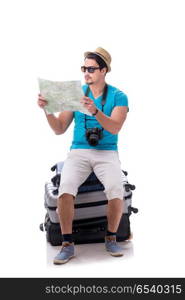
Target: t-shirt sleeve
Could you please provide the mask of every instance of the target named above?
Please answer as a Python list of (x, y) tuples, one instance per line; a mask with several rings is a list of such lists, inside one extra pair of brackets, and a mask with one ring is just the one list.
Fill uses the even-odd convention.
[(127, 95), (122, 92), (123, 91), (118, 91), (115, 96), (115, 106), (127, 106), (128, 108), (128, 112), (129, 110), (128, 103), (128, 99)]

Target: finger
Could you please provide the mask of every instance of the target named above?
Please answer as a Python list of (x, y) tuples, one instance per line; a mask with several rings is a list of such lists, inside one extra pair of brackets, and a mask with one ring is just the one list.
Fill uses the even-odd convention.
[(90, 101), (92, 100), (88, 97), (84, 96), (83, 99), (86, 101)]
[(45, 98), (40, 94), (38, 94), (38, 98), (41, 99), (45, 100)]
[(85, 97), (85, 101), (88, 103), (94, 103), (93, 100), (87, 97)]
[(47, 104), (47, 103), (42, 101), (38, 101), (38, 105), (42, 107), (46, 106)]
[(38, 99), (38, 101), (43, 103), (47, 103), (47, 101), (42, 99)]
[(84, 103), (89, 103), (87, 104), (92, 103), (94, 102), (89, 98), (85, 97), (87, 98), (83, 99)]
[(47, 100), (45, 98), (41, 97), (37, 98), (41, 101), (43, 101), (47, 102)]
[(46, 106), (47, 104), (47, 102), (42, 101), (38, 101), (39, 105)]

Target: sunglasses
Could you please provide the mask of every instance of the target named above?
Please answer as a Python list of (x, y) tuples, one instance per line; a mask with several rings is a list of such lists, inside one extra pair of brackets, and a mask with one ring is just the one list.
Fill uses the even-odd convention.
[(95, 71), (96, 70), (101, 68), (99, 67), (91, 67), (93, 66), (88, 67), (82, 66), (81, 69), (81, 71), (85, 73), (87, 70), (89, 74), (90, 73), (94, 73)]

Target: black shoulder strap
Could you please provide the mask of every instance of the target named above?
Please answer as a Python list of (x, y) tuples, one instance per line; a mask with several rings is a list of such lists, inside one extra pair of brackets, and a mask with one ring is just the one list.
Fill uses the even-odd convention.
[[(108, 88), (106, 83), (104, 89), (101, 103), (103, 107), (105, 105), (107, 94), (107, 92)], [(89, 96), (88, 95), (90, 91), (89, 84), (86, 90), (85, 95), (85, 96)]]
[(104, 106), (106, 101), (107, 93), (108, 87), (106, 83), (104, 88), (101, 104), (102, 102), (102, 106)]
[(87, 97), (90, 91), (89, 84), (86, 90), (85, 95)]

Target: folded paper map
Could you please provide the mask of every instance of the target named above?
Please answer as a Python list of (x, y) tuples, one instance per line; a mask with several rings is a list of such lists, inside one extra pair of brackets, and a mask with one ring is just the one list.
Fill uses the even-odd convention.
[(88, 111), (79, 100), (84, 96), (82, 88), (81, 83), (80, 81), (52, 81), (39, 78), (38, 80), (39, 82), (39, 87), (41, 95), (48, 101), (48, 103), (45, 107), (46, 113), (52, 113), (66, 111), (79, 111), (85, 114), (90, 115), (92, 114), (88, 112)]

